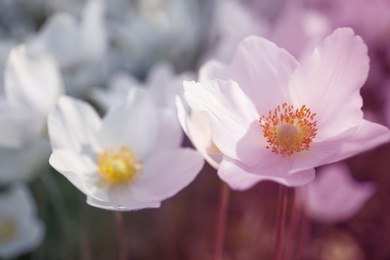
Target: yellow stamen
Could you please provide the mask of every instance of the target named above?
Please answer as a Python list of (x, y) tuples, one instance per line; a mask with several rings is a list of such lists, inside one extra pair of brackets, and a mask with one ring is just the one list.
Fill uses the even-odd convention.
[(138, 161), (128, 147), (122, 147), (118, 150), (114, 148), (109, 148), (105, 150), (102, 154), (98, 154), (98, 158), (97, 159), (99, 167), (98, 173), (102, 176), (104, 180), (107, 184), (115, 186), (121, 184), (126, 184), (129, 182), (133, 181), (136, 176), (140, 171), (142, 167), (142, 162)]
[(10, 218), (6, 217), (0, 217), (0, 243), (4, 243), (8, 241), (9, 241), (16, 236), (17, 232), (17, 226), (14, 220)]

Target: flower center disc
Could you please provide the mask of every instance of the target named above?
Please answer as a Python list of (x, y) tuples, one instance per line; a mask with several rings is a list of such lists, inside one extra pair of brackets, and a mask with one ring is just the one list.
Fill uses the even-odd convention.
[(310, 144), (315, 137), (317, 130), (316, 125), (317, 121), (314, 121), (315, 113), (311, 113), (310, 109), (306, 108), (305, 105), (295, 111), (293, 106), (289, 106), (285, 102), (282, 107), (278, 106), (274, 111), (270, 111), (268, 116), (261, 116), (259, 121), (268, 144), (267, 149), (271, 149), (274, 153), (283, 155), (283, 157), (287, 155), (291, 156), (295, 152), (299, 152), (303, 150), (310, 150)]
[(16, 236), (17, 231), (17, 227), (16, 222), (9, 218), (0, 218), (0, 243), (4, 243), (11, 240), (12, 238)]
[(133, 181), (137, 173), (141, 168), (142, 165), (140, 161), (136, 160), (134, 155), (128, 147), (122, 147), (118, 150), (114, 148), (109, 148), (105, 150), (102, 154), (98, 154), (97, 159), (99, 167), (98, 173), (102, 176), (105, 182), (111, 185), (126, 184), (131, 181)]

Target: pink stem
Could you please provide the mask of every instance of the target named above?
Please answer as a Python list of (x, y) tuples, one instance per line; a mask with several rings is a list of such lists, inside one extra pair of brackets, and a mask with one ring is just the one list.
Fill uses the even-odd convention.
[(223, 246), (225, 234), (226, 221), (229, 198), (230, 189), (229, 188), (226, 184), (222, 182), (221, 189), (220, 202), (218, 215), (217, 226), (215, 244), (214, 252), (214, 256), (213, 260), (221, 260), (222, 258)]
[(286, 215), (287, 195), (287, 189), (285, 186), (281, 185), (279, 189), (279, 193), (278, 212), (276, 240), (274, 250), (274, 260), (280, 260), (281, 258), (282, 253), (283, 237)]

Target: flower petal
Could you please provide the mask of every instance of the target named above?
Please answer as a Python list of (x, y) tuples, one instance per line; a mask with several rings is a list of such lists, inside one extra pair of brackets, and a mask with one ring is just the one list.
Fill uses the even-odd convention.
[(0, 183), (9, 183), (17, 181), (24, 181), (32, 179), (35, 175), (36, 171), (40, 170), (47, 161), (49, 157), (50, 153), (50, 144), (46, 138), (39, 138), (26, 145), (16, 148), (0, 147)]
[(101, 0), (89, 0), (86, 4), (83, 10), (82, 16), (82, 20), (80, 26), (80, 33), (82, 46), (81, 47), (82, 52), (80, 53), (86, 60), (90, 60), (92, 61), (101, 57), (104, 53), (107, 47), (107, 37), (105, 27), (104, 8), (103, 4)]
[(16, 108), (5, 106), (0, 110), (0, 127), (1, 131), (0, 140), (0, 145), (5, 146), (9, 148), (20, 148), (29, 144), (41, 136), (44, 128), (46, 119), (40, 115), (32, 114), (30, 110)]
[(294, 105), (300, 106), (305, 105), (314, 113), (318, 113), (316, 117), (318, 130), (316, 140), (320, 140), (337, 135), (350, 127), (357, 125), (363, 116), (361, 109), (362, 103), (362, 99), (359, 92), (367, 77), (369, 66), (369, 60), (367, 54), (367, 47), (359, 36), (355, 36), (353, 30), (349, 28), (342, 28), (337, 30), (325, 39), (320, 46), (316, 48), (310, 58), (301, 65), (294, 74), (290, 83), (292, 96), (294, 101)]
[(141, 89), (137, 88), (132, 88), (129, 92), (126, 100), (109, 111), (104, 118), (102, 127), (99, 133), (99, 141), (105, 148), (128, 146), (139, 160), (143, 160), (148, 153), (152, 150), (158, 136), (159, 125), (156, 110), (148, 93)]
[(137, 210), (149, 208), (159, 208), (162, 202), (158, 201), (136, 201), (131, 199), (131, 197), (122, 196), (121, 198), (121, 202), (116, 204), (109, 202), (101, 201), (89, 196), (87, 196), (87, 203), (92, 206), (105, 209), (107, 210), (124, 211)]
[(259, 181), (269, 180), (270, 181), (274, 181), (286, 186), (295, 187), (305, 185), (315, 179), (315, 172), (313, 168), (301, 171), (290, 172), (292, 162), (289, 158), (285, 158), (277, 164), (273, 164), (254, 166), (248, 166), (239, 162), (239, 161), (231, 159), (225, 156), (218, 170), (218, 174), (222, 179), (228, 183), (231, 188), (240, 190), (249, 188)]
[(150, 158), (149, 161), (145, 162), (142, 175), (135, 181), (132, 188), (134, 196), (137, 200), (144, 201), (160, 201), (173, 196), (192, 182), (204, 165), (204, 161), (202, 157), (198, 152), (187, 148), (181, 149), (169, 150), (163, 153), (158, 154)]
[(93, 108), (86, 102), (62, 95), (57, 104), (50, 113), (48, 117), (48, 127), (52, 149), (62, 149), (80, 153), (87, 153), (92, 154), (99, 149), (97, 144), (96, 137), (97, 133), (101, 127), (102, 122), (99, 116)]
[[(225, 81), (215, 80), (202, 83), (184, 82), (185, 93), (185, 97), (188, 103), (195, 112), (205, 112), (209, 115), (211, 127), (212, 136), (215, 144), (223, 154), (236, 159), (245, 159), (245, 153), (237, 154), (236, 144), (247, 132), (250, 127), (259, 117), (253, 104), (241, 90), (235, 82), (231, 81)], [(262, 136), (261, 132), (259, 130), (259, 136)], [(252, 142), (256, 142), (254, 139)]]
[(184, 103), (184, 100), (177, 96), (176, 101), (178, 116), (180, 123), (184, 131), (195, 147), (203, 156), (208, 163), (213, 167), (217, 169), (222, 159), (222, 154), (218, 154), (218, 151), (211, 137), (210, 124), (207, 114), (195, 111), (191, 111), (191, 114), (187, 113)]
[(183, 140), (183, 132), (175, 112), (170, 109), (164, 108), (160, 108), (158, 112), (158, 118), (160, 122), (158, 136), (157, 140), (153, 148), (155, 152), (163, 151), (169, 149), (179, 148)]
[(39, 48), (50, 53), (54, 57), (61, 67), (68, 67), (77, 63), (80, 58), (79, 52), (81, 44), (76, 20), (72, 15), (65, 13), (59, 13), (50, 17), (32, 43), (34, 47)]
[(237, 82), (247, 96), (251, 98), (260, 114), (268, 114), (269, 111), (274, 109), (285, 102), (289, 103), (290, 97), (288, 85), (291, 75), (298, 66), (298, 64), (294, 57), (285, 50), (276, 46), (275, 44), (265, 39), (254, 36), (246, 37), (239, 45), (238, 49), (228, 69), (229, 78)]
[(49, 159), (49, 162), (52, 167), (62, 174), (76, 187), (81, 191), (86, 194), (88, 194), (85, 188), (84, 181), (84, 176), (93, 173), (97, 173), (97, 166), (87, 162), (90, 160), (82, 160), (87, 158), (86, 156), (82, 156), (71, 151), (65, 150), (54, 150)]
[(373, 183), (360, 183), (354, 180), (350, 174), (348, 168), (340, 163), (323, 167), (318, 171), (319, 175), (314, 182), (310, 183), (306, 188), (306, 192), (302, 199), (304, 200), (305, 210), (310, 217), (318, 221), (331, 222), (336, 222), (346, 220), (354, 215), (372, 195), (376, 189)]
[(224, 64), (220, 62), (215, 60), (213, 60), (206, 62), (199, 70), (199, 82), (204, 82), (210, 80), (218, 79), (227, 80), (229, 79), (227, 72), (227, 66)]
[(354, 127), (328, 140), (316, 143), (317, 142), (312, 143), (310, 150), (301, 152), (294, 156), (295, 159), (293, 169), (297, 170), (310, 168), (342, 160), (362, 152), (367, 151), (375, 147), (388, 142), (390, 139), (390, 130), (383, 126), (364, 120), (363, 119), (359, 126)]
[(36, 113), (46, 116), (57, 101), (58, 97), (63, 93), (63, 85), (59, 70), (55, 62), (50, 56), (43, 53), (35, 53), (27, 49), (25, 45), (20, 45), (11, 51), (9, 58), (5, 66), (5, 94), (9, 103), (16, 107), (21, 107)]

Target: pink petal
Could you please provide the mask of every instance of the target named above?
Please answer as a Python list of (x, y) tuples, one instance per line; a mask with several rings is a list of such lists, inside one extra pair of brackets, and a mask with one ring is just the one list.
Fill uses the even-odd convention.
[(305, 209), (311, 218), (319, 221), (330, 222), (336, 222), (346, 220), (356, 214), (367, 200), (371, 197), (375, 190), (373, 183), (358, 183), (351, 177), (347, 167), (340, 163), (324, 167), (319, 170), (317, 179), (307, 186), (307, 191), (303, 195), (302, 199), (304, 200)]
[(232, 189), (238, 189), (240, 190), (249, 188), (259, 181), (269, 180), (270, 181), (274, 181), (290, 187), (295, 187), (304, 185), (314, 180), (315, 174), (314, 168), (295, 172), (289, 172), (292, 162), (287, 158), (283, 158), (286, 160), (281, 160), (277, 164), (271, 163), (267, 165), (251, 166), (246, 166), (238, 161), (225, 157), (218, 170), (218, 174), (223, 180), (227, 182)]
[(251, 98), (260, 114), (268, 114), (269, 111), (275, 109), (277, 106), (290, 101), (289, 87), (288, 85), (291, 75), (298, 66), (298, 64), (294, 57), (285, 50), (277, 47), (275, 44), (265, 39), (254, 36), (246, 37), (239, 45), (238, 49), (228, 69), (228, 74), (229, 78), (237, 82), (247, 96)]
[(313, 113), (317, 113), (316, 117), (318, 129), (316, 140), (320, 140), (334, 136), (359, 123), (363, 116), (361, 109), (362, 101), (359, 91), (366, 79), (369, 67), (369, 60), (367, 54), (367, 48), (360, 37), (354, 35), (354, 32), (349, 28), (338, 29), (324, 40), (320, 46), (316, 48), (310, 58), (303, 63), (294, 74), (290, 82), (291, 94), (295, 104), (298, 108), (305, 104)]

